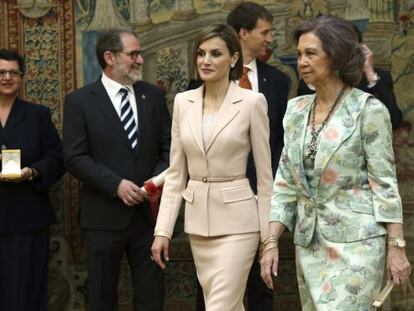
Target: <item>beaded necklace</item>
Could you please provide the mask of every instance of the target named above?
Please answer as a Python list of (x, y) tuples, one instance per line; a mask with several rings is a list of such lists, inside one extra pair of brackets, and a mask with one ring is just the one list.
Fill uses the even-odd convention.
[(343, 87), (337, 96), (334, 103), (331, 107), (326, 117), (321, 124), (318, 130), (315, 129), (315, 118), (316, 102), (317, 96), (315, 96), (313, 103), (311, 114), (311, 140), (307, 148), (306, 155), (305, 153), (305, 158), (314, 161), (316, 156), (317, 150), (317, 139), (320, 133), (329, 120), (335, 108), (338, 104), (344, 93), (346, 89), (346, 86), (343, 86)]

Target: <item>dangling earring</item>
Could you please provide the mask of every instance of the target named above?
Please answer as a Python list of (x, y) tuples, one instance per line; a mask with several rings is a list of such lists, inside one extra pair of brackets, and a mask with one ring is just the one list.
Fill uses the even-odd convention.
[(229, 66), (232, 68), (236, 67), (235, 66), (235, 64), (233, 63)]
[(336, 77), (339, 77), (340, 75), (340, 74), (339, 70), (336, 70), (335, 73)]

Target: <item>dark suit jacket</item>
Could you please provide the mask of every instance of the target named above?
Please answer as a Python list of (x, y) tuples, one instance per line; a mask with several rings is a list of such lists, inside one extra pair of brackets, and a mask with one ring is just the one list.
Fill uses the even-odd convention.
[[(279, 70), (268, 64), (257, 60), (259, 92), (265, 96), (268, 106), (268, 112), (270, 131), (270, 137), (269, 139), (271, 150), (272, 173), (274, 178), (278, 166), (279, 160), (284, 144), (283, 138), (284, 134), (283, 125), (283, 118), (286, 111), (290, 82), (289, 78)], [(250, 182), (252, 188), (255, 193), (257, 193), (257, 182), (256, 173), (252, 153), (250, 153), (246, 174)], [(188, 89), (194, 89), (202, 84), (202, 80), (196, 81), (192, 80), (190, 83)]]
[(0, 124), (0, 146), (6, 149), (21, 149), (21, 167), (36, 168), (42, 176), (31, 181), (15, 182), (0, 182), (0, 233), (32, 232), (45, 228), (54, 222), (54, 214), (50, 203), (48, 191), (64, 172), (61, 141), (52, 122), (49, 109), (41, 105), (30, 103), (16, 98), (4, 129)]
[(121, 200), (116, 196), (118, 186), (122, 179), (128, 179), (140, 186), (147, 180), (165, 170), (169, 164), (170, 132), (171, 120), (165, 103), (164, 96), (159, 88), (146, 82), (139, 82), (133, 85), (136, 98), (138, 115), (138, 139), (137, 150), (132, 150), (119, 118), (100, 79), (95, 82), (67, 95), (65, 100), (64, 117), (64, 128), (63, 139), (65, 164), (69, 172), (83, 183), (80, 200), (81, 210), (81, 225), (85, 228), (103, 230), (119, 230), (126, 227), (135, 213), (141, 213), (151, 226), (152, 220), (149, 203), (145, 202), (132, 208), (125, 206)]
[[(364, 75), (364, 77), (358, 85), (357, 88), (365, 92), (369, 93), (373, 95), (381, 101), (387, 108), (390, 114), (391, 122), (393, 130), (394, 129), (398, 128), (401, 123), (402, 119), (402, 115), (401, 111), (397, 105), (395, 95), (393, 89), (393, 82), (390, 73), (382, 69), (374, 68), (380, 78), (377, 82), (372, 88), (368, 88), (368, 83)], [(313, 91), (309, 89), (304, 81), (300, 80), (298, 87), (298, 96), (313, 93)]]

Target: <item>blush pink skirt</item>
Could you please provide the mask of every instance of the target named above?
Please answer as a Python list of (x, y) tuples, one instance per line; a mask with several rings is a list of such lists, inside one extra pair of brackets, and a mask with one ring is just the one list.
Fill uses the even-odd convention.
[(243, 300), (247, 281), (250, 269), (259, 245), (260, 238), (258, 232), (249, 233), (229, 235), (216, 237), (204, 237), (196, 235), (189, 235), (190, 243), (199, 281), (203, 289), (206, 311), (244, 311)]

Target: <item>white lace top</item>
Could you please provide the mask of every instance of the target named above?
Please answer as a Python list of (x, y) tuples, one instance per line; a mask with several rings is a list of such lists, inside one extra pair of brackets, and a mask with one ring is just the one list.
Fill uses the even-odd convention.
[(213, 123), (215, 115), (215, 113), (203, 113), (202, 122), (202, 133), (203, 145), (205, 149), (209, 136), (211, 127)]

